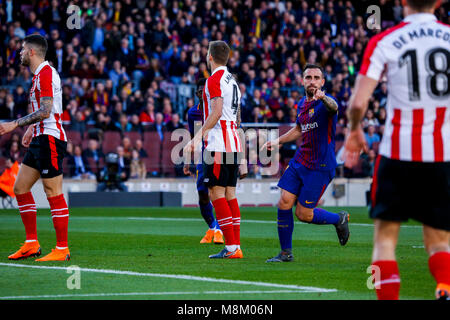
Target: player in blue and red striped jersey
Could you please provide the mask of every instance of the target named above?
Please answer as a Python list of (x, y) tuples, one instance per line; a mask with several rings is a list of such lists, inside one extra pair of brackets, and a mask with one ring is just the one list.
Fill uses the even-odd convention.
[(323, 71), (318, 65), (308, 64), (303, 71), (303, 84), (305, 88), (306, 96), (299, 101), (297, 109), (297, 125), (285, 134), (273, 141), (269, 141), (262, 147), (271, 150), (285, 143), (301, 138), (301, 143), (294, 157), (289, 164), (278, 184), (281, 189), (281, 195), (278, 205), (278, 232), (281, 248), (280, 254), (266, 261), (269, 262), (293, 261), (292, 246), (292, 236), (294, 224), (292, 208), (297, 203), (295, 213), (299, 221), (315, 224), (334, 224), (341, 246), (346, 244), (350, 235), (348, 225), (349, 216), (348, 212), (333, 213), (316, 207), (324, 191), (334, 177), (336, 165), (335, 152), (335, 131), (337, 119), (338, 105), (333, 97), (324, 93), (321, 89), (325, 82)]
[[(209, 228), (204, 236), (199, 243), (211, 243), (213, 240), (215, 244), (223, 244), (224, 242), (222, 232), (218, 223), (213, 214), (213, 207), (210, 201), (208, 189), (204, 183), (203, 165), (199, 163), (196, 167), (196, 173), (197, 179), (196, 183), (199, 200), (200, 211), (202, 216)], [(189, 130), (192, 138), (194, 137), (196, 125), (197, 123), (199, 125), (197, 129), (201, 128), (203, 121), (203, 103), (202, 94), (206, 79), (202, 78), (197, 81), (196, 94), (199, 99), (199, 104), (190, 108), (188, 111), (188, 120)], [(184, 174), (190, 175), (189, 164), (184, 165)]]

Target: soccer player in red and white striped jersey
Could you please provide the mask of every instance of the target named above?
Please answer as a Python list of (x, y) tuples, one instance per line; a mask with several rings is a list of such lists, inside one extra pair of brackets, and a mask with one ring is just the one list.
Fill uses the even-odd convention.
[(35, 34), (25, 37), (20, 55), (22, 65), (29, 66), (31, 71), (34, 75), (30, 92), (30, 101), (33, 113), (14, 121), (0, 124), (0, 136), (12, 131), (16, 128), (28, 126), (21, 143), (28, 149), (18, 173), (14, 187), (14, 191), (26, 233), (26, 240), (23, 246), (8, 258), (14, 260), (41, 255), (41, 249), (37, 238), (36, 225), (36, 205), (31, 192), (32, 187), (38, 179), (42, 178), (43, 186), (49, 202), (57, 240), (56, 248), (44, 257), (35, 261), (62, 261), (71, 259), (68, 247), (68, 228), (69, 210), (62, 191), (62, 163), (66, 152), (67, 138), (61, 123), (62, 107), (62, 98), (61, 81), (57, 72), (45, 59), (47, 48), (47, 42), (44, 37)]
[(217, 220), (225, 238), (225, 247), (220, 253), (210, 256), (210, 258), (244, 258), (240, 245), (240, 211), (235, 192), (239, 168), (238, 153), (242, 152), (241, 140), (237, 130), (239, 114), (241, 93), (235, 79), (226, 66), (230, 51), (229, 46), (223, 41), (214, 41), (209, 44), (207, 63), (212, 73), (207, 80), (203, 90), (204, 125), (200, 131), (185, 148), (185, 154), (190, 153), (194, 146), (199, 146), (203, 137), (205, 145), (203, 161), (204, 169), (204, 182), (210, 191), (210, 195), (216, 214)]
[(360, 123), (367, 108), (368, 102), (382, 75), (385, 71), (388, 85), (387, 118), (384, 133), (374, 170), (370, 216), (375, 220), (375, 230), (372, 266), (380, 271), (380, 278), (374, 280), (378, 299), (399, 299), (400, 277), (395, 255), (395, 251), (401, 222), (415, 219), (423, 224), (424, 242), (429, 258), (429, 268), (437, 283), (436, 296), (440, 299), (449, 299), (450, 289), (450, 115), (450, 27), (438, 21), (433, 13), (438, 4), (436, 0), (403, 0), (405, 19), (398, 25), (375, 36), (370, 40), (365, 52), (348, 113), (351, 131), (345, 142), (346, 165), (350, 167), (356, 163), (362, 149), (367, 149)]

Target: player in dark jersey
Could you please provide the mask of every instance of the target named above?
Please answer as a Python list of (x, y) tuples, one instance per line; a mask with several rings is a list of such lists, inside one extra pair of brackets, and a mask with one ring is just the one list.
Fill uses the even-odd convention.
[[(200, 211), (202, 216), (209, 228), (204, 236), (199, 243), (210, 243), (214, 241), (215, 244), (223, 244), (224, 242), (222, 232), (218, 223), (213, 214), (213, 207), (210, 201), (208, 189), (204, 182), (203, 165), (198, 163), (196, 166), (196, 175), (197, 179), (196, 183), (199, 200)], [(198, 125), (197, 129), (201, 128), (203, 120), (203, 103), (202, 94), (206, 79), (202, 78), (197, 81), (196, 94), (199, 99), (199, 104), (190, 108), (188, 111), (188, 122), (191, 138), (193, 138), (196, 130), (196, 124)], [(184, 167), (184, 174), (189, 175), (191, 174), (188, 163)]]
[(337, 233), (341, 246), (346, 244), (350, 235), (348, 226), (349, 216), (348, 212), (333, 213), (316, 207), (324, 191), (334, 177), (336, 164), (335, 155), (335, 130), (337, 119), (338, 105), (333, 97), (324, 93), (321, 89), (325, 82), (322, 68), (316, 65), (308, 64), (303, 71), (303, 84), (307, 95), (299, 101), (297, 109), (297, 125), (285, 134), (273, 141), (268, 141), (262, 148), (273, 150), (285, 143), (301, 138), (302, 142), (298, 148), (294, 158), (290, 161), (288, 166), (278, 184), (281, 189), (281, 195), (278, 205), (278, 232), (281, 248), (280, 254), (266, 261), (269, 262), (293, 261), (292, 246), (292, 237), (294, 222), (292, 211), (293, 206), (297, 203), (295, 214), (300, 221), (315, 224), (333, 224), (336, 228)]

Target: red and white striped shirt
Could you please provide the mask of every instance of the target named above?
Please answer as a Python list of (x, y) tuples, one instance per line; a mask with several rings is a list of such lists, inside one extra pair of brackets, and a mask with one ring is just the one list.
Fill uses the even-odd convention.
[(58, 139), (64, 141), (68, 141), (64, 130), (62, 124), (61, 116), (63, 112), (62, 107), (62, 91), (60, 78), (56, 70), (47, 63), (49, 62), (45, 61), (40, 64), (36, 70), (32, 80), (32, 84), (30, 92), (30, 102), (32, 109), (32, 113), (40, 109), (40, 97), (53, 97), (53, 104), (50, 117), (36, 124), (34, 132), (34, 137), (44, 134), (53, 136)]
[(224, 65), (215, 69), (211, 76), (207, 79), (203, 93), (204, 123), (211, 112), (211, 100), (217, 97), (223, 97), (223, 105), (222, 114), (219, 120), (208, 134), (205, 143), (206, 150), (220, 152), (242, 152), (241, 144), (239, 136), (237, 132), (237, 111), (240, 104), (241, 95), (240, 90), (235, 79)]
[(449, 79), (450, 61), (450, 27), (438, 21), (434, 15), (425, 13), (419, 13), (407, 16), (400, 24), (373, 37), (366, 48), (360, 71), (361, 74), (378, 81), (386, 69), (388, 93), (386, 106), (387, 116), (384, 133), (380, 147), (380, 154), (388, 158), (405, 161), (426, 162), (450, 162), (450, 83)]

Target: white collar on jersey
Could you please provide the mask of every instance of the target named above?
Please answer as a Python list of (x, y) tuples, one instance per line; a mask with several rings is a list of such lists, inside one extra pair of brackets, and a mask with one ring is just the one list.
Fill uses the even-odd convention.
[(417, 13), (409, 15), (402, 20), (405, 22), (424, 22), (437, 20), (436, 16), (434, 14), (428, 13)]
[(226, 72), (227, 68), (226, 66), (219, 66), (221, 67), (217, 67), (211, 75), (211, 76), (215, 73), (220, 70), (225, 70)]
[(35, 73), (35, 75), (39, 73), (44, 66), (49, 65), (48, 61), (45, 61), (43, 62), (39, 65), (35, 71), (34, 75)]

